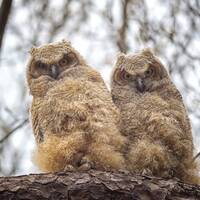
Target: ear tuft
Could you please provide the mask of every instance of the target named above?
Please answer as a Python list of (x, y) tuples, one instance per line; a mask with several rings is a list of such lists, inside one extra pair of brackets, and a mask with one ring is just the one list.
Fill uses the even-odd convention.
[(122, 62), (123, 64), (126, 58), (126, 55), (123, 53), (119, 53), (117, 57), (116, 67), (117, 65), (117, 67), (121, 66)]
[(62, 39), (62, 42), (67, 45), (71, 45), (71, 42), (65, 39)]
[(37, 51), (37, 47), (33, 46), (30, 50), (29, 52), (31, 55), (35, 55), (33, 54)]
[(118, 53), (117, 58), (118, 59), (125, 59), (126, 55), (123, 53)]
[(146, 56), (151, 58), (155, 56), (154, 55), (152, 49), (148, 48), (146, 48), (142, 50), (142, 54)]

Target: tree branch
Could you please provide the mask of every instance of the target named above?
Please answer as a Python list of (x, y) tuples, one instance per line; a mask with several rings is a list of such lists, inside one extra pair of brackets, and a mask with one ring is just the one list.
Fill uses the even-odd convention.
[(12, 4), (12, 0), (3, 0), (1, 4), (0, 11), (0, 48), (1, 50), (3, 38), (6, 26), (8, 19), (11, 9)]
[(82, 173), (80, 172), (62, 172), (54, 174), (36, 174), (12, 177), (0, 177), (0, 200), (9, 199), (25, 199), (29, 200), (34, 199), (57, 199), (55, 200), (63, 199), (84, 200), (88, 199), (93, 200), (115, 199), (119, 200), (132, 199), (137, 200), (141, 199), (158, 200), (170, 200), (179, 199), (183, 200), (190, 199), (200, 199), (200, 187), (195, 185), (191, 185), (179, 182), (176, 180), (165, 180), (160, 178), (144, 176), (134, 175), (123, 172), (116, 173), (112, 172), (104, 172), (91, 170), (91, 171)]
[(2, 143), (13, 133), (17, 130), (25, 125), (28, 121), (28, 119), (26, 119), (23, 121), (18, 125), (6, 134), (0, 141), (0, 143)]
[(118, 31), (117, 45), (120, 51), (126, 53), (128, 49), (128, 47), (126, 43), (126, 34), (128, 27), (128, 7), (130, 0), (124, 0), (121, 2), (122, 6), (122, 22), (121, 26)]

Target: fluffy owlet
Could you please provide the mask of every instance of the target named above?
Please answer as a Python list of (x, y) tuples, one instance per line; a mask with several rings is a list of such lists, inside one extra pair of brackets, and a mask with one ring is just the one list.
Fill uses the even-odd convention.
[(172, 83), (168, 74), (162, 63), (152, 53), (148, 48), (139, 53), (134, 55), (127, 55), (121, 54), (118, 58), (112, 75), (111, 90), (113, 100), (117, 107), (119, 108), (121, 117), (120, 127), (120, 131), (128, 138), (129, 142), (125, 155), (128, 167), (130, 171), (141, 173), (145, 171), (157, 176), (166, 177), (176, 177), (184, 181), (196, 183), (198, 181), (196, 164), (192, 161), (193, 155), (193, 142), (190, 123), (180, 94), (174, 84)]
[(31, 57), (28, 65), (27, 76), (28, 85), (33, 98), (31, 108), (31, 114), (32, 126), (37, 145), (37, 149), (35, 155), (35, 160), (40, 169), (47, 172), (51, 172), (72, 169), (80, 169), (90, 168), (92, 163), (94, 168), (107, 170), (112, 169), (124, 169), (124, 159), (120, 152), (125, 142), (125, 137), (121, 136), (116, 126), (119, 120), (119, 114), (115, 106), (112, 102), (111, 96), (105, 85), (99, 73), (90, 67), (75, 49), (66, 41), (56, 43), (48, 44), (31, 50)]

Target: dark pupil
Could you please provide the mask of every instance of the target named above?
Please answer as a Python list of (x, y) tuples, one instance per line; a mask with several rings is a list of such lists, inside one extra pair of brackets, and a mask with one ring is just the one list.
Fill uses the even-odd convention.
[(131, 76), (127, 73), (125, 75), (125, 79), (130, 79)]
[(64, 58), (61, 62), (62, 64), (66, 64), (67, 62), (66, 58), (65, 60)]
[(150, 69), (146, 71), (147, 75), (150, 75), (152, 72), (152, 70)]
[(42, 63), (39, 63), (39, 67), (42, 68), (46, 68), (46, 64)]

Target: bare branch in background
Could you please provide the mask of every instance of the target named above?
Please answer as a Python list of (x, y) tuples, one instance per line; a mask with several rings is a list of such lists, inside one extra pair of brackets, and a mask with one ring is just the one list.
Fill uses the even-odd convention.
[(24, 126), (28, 121), (28, 119), (26, 119), (23, 121), (18, 125), (10, 131), (7, 133), (6, 134), (0, 141), (0, 143), (3, 143), (7, 138), (8, 140), (8, 136), (9, 137), (16, 131)]
[(0, 50), (1, 50), (3, 39), (5, 31), (5, 30), (8, 20), (9, 15), (11, 11), (12, 1), (13, 0), (3, 0), (1, 4), (0, 11)]
[(193, 163), (200, 155), (200, 152), (198, 152), (193, 159)]
[(128, 6), (130, 2), (130, 0), (123, 0), (121, 1), (122, 17), (122, 22), (121, 26), (118, 30), (117, 41), (117, 45), (120, 51), (124, 53), (126, 53), (128, 49), (127, 40), (126, 42), (126, 37), (128, 26)]
[(50, 24), (52, 24), (49, 37), (48, 41), (51, 42), (53, 38), (60, 30), (66, 22), (70, 14), (70, 3), (73, 1), (71, 0), (67, 0), (65, 3), (63, 8), (64, 8), (62, 13), (61, 14), (61, 18), (59, 22), (54, 21), (53, 17), (51, 20), (53, 22)]

